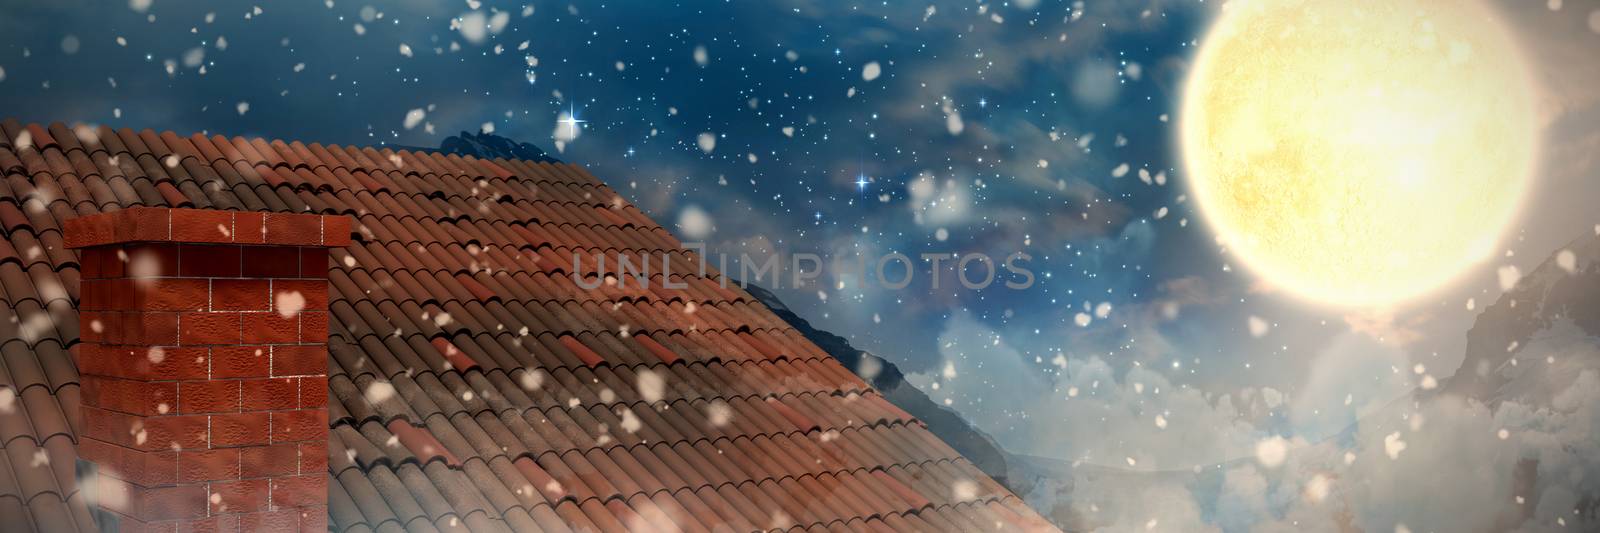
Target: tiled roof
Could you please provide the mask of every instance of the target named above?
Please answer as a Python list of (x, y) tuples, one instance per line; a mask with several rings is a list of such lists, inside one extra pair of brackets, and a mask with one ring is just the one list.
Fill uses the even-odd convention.
[[(250, 139), (80, 127), (26, 125), (7, 121), (0, 139), (0, 306), (13, 314), (0, 322), (0, 516), (19, 517), (35, 530), (88, 530), (94, 527), (73, 475), (80, 390), (70, 350), (78, 341), (76, 253), (63, 247), (63, 220), (134, 205), (351, 215), (355, 220), (354, 244), (331, 254), (328, 498), (329, 527), (350, 530), (749, 530), (790, 526), (810, 530), (984, 530), (1051, 529), (1037, 514), (739, 288), (695, 275), (698, 258), (618, 194), (579, 166)], [(633, 285), (581, 289), (569, 275), (573, 254), (669, 256), (678, 290)]]

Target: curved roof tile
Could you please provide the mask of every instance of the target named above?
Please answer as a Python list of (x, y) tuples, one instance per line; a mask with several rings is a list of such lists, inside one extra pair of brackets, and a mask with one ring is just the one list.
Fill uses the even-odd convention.
[[(79, 256), (63, 246), (59, 225), (73, 217), (138, 205), (350, 214), (356, 219), (351, 247), (330, 254), (329, 526), (349, 531), (503, 531), (568, 528), (613, 531), (644, 527), (697, 532), (791, 526), (798, 530), (1050, 530), (1049, 524), (899, 409), (710, 267), (616, 192), (580, 166), (254, 139), (6, 122), (0, 132), (0, 306), (19, 319), (1, 322), (0, 393), (13, 398), (13, 409), (0, 409), (0, 443), (10, 464), (0, 466), (0, 515), (23, 517), (29, 530), (95, 530), (73, 474), (80, 389), (75, 361)], [(649, 267), (648, 286), (614, 272), (619, 258)], [(949, 483), (976, 482), (976, 496), (957, 502)], [(604, 283), (592, 289), (580, 287), (571, 274), (577, 270)], [(598, 257), (604, 257), (608, 275), (597, 279)], [(31, 464), (38, 453), (51, 459), (43, 468)]]

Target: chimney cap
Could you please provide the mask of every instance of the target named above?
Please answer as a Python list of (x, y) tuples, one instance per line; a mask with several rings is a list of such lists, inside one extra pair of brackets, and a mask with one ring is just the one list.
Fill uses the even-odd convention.
[(65, 222), (66, 247), (75, 249), (118, 244), (145, 242), (319, 247), (328, 248), (349, 246), (351, 239), (351, 219), (343, 215), (330, 215), (153, 207), (130, 207), (125, 209), (76, 218)]

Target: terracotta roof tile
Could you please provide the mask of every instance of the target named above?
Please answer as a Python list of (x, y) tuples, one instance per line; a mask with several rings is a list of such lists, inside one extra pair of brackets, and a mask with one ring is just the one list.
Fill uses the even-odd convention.
[(418, 428), (407, 421), (397, 419), (391, 421), (385, 426), (394, 436), (402, 446), (409, 450), (419, 461), (426, 463), (436, 459), (440, 459), (453, 466), (459, 466), (460, 462), (451, 451), (442, 444), (427, 430)]
[[(329, 527), (357, 531), (586, 529), (749, 530), (787, 523), (804, 530), (1049, 529), (1047, 523), (839, 364), (714, 271), (699, 275), (699, 257), (580, 166), (252, 139), (7, 123), (0, 124), (0, 227), (0, 305), (31, 323), (50, 323), (19, 340), (18, 324), (1, 322), (0, 383), (18, 397), (18, 409), (0, 412), (0, 440), (11, 468), (0, 468), (0, 515), (29, 517), (28, 528), (94, 530), (72, 471), (80, 385), (69, 349), (77, 344), (77, 255), (63, 246), (59, 225), (77, 216), (138, 205), (351, 214), (356, 217), (351, 247), (330, 254), (330, 368)], [(618, 253), (634, 264), (651, 259), (650, 289), (614, 275)], [(595, 290), (580, 289), (570, 277), (575, 257), (583, 273), (596, 272), (599, 253), (612, 274)], [(952, 501), (948, 483), (971, 480), (981, 488), (973, 501)], [(23, 468), (37, 449), (52, 458), (49, 469)], [(656, 269), (664, 252), (675, 288)], [(25, 148), (11, 146), (25, 130), (33, 141)]]

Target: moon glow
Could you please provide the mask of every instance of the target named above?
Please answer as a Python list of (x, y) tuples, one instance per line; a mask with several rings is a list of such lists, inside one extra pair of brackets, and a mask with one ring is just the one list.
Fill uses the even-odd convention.
[(1384, 306), (1418, 297), (1440, 287), (1490, 255), (1523, 201), (1533, 172), (1538, 133), (1532, 85), (1512, 37), (1479, 0), (1231, 0), (1205, 38), (1186, 86), (1180, 119), (1180, 143), (1191, 188), (1204, 219), (1233, 256), (1273, 286), (1320, 303), (1348, 306)]

